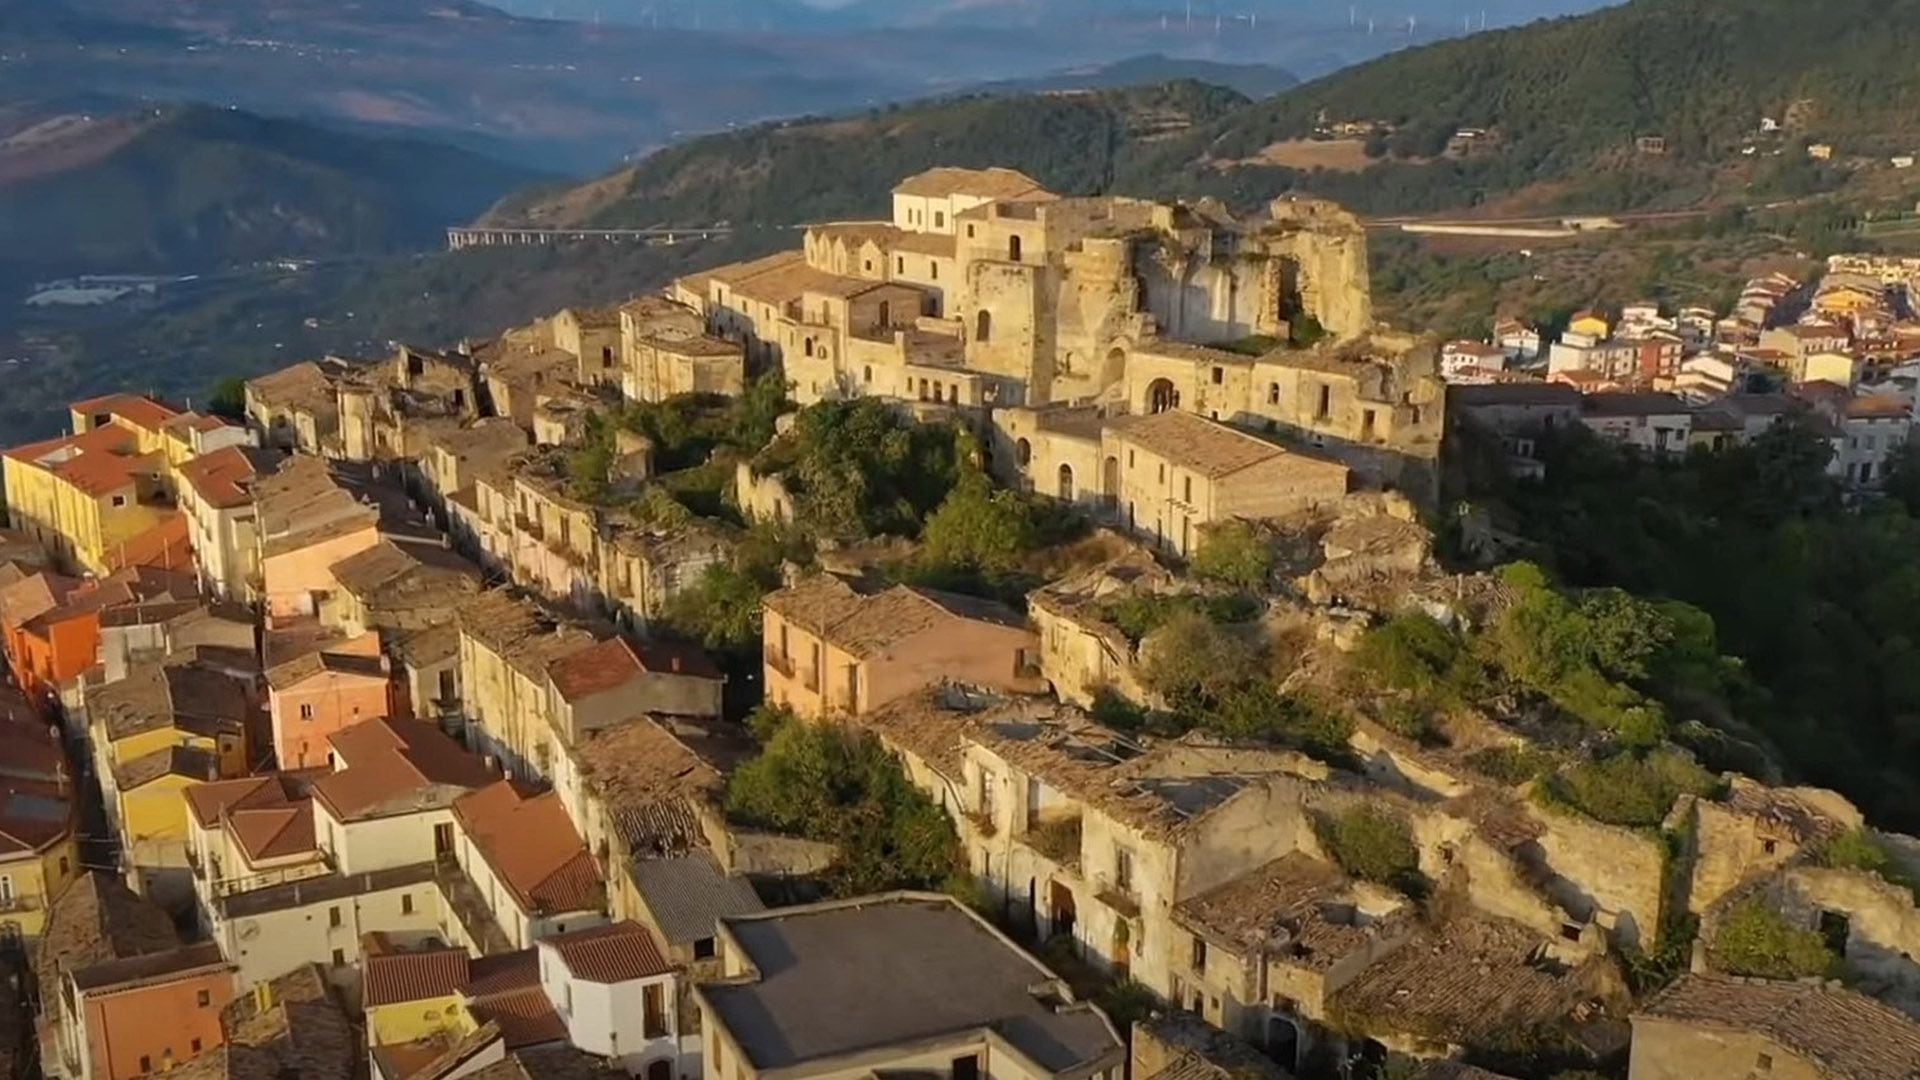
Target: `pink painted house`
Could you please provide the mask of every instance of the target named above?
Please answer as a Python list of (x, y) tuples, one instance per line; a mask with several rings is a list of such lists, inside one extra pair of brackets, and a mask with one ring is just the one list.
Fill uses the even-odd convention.
[(334, 733), (359, 723), (394, 715), (389, 663), (381, 654), (378, 634), (371, 634), (331, 645), (280, 664), (267, 672), (269, 708), (277, 763), (283, 769), (322, 767), (331, 763), (329, 740)]

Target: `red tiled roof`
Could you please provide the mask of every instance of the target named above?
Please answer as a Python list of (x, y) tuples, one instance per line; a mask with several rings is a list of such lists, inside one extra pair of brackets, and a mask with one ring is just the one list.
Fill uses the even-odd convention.
[(419, 721), (384, 718), (366, 721), (333, 734), (329, 740), (343, 768), (315, 782), (313, 793), (342, 820), (379, 813), (383, 804), (421, 794), (428, 788), (445, 787), (476, 789), (491, 783), (496, 778), (480, 758), (470, 753), (435, 726)]
[(184, 514), (173, 512), (158, 525), (107, 551), (109, 564), (117, 568), (144, 566), (170, 569), (193, 566), (189, 525)]
[(85, 400), (71, 404), (70, 411), (91, 415), (108, 413), (150, 431), (157, 431), (168, 421), (179, 415), (178, 411), (151, 398), (141, 395), (120, 393)]
[(184, 482), (191, 486), (201, 499), (215, 508), (224, 509), (245, 505), (251, 501), (251, 495), (244, 485), (257, 474), (252, 459), (238, 447), (228, 447), (190, 459), (179, 467)]
[(316, 838), (311, 804), (303, 799), (299, 804), (276, 808), (242, 808), (229, 811), (229, 828), (247, 856), (256, 863), (317, 851)]
[(470, 980), (464, 990), (468, 995), (477, 999), (492, 995), (540, 987), (538, 950), (531, 947), (514, 952), (496, 954), (473, 959), (469, 965)]
[(530, 797), (513, 782), (504, 780), (454, 801), (453, 812), (463, 830), (524, 911), (537, 914), (593, 910), (599, 908), (603, 893), (599, 872), (557, 794), (552, 792)]
[(647, 672), (682, 675), (707, 679), (719, 679), (725, 677), (706, 652), (697, 647), (681, 643), (655, 640), (638, 643), (635, 648), (641, 666)]
[(615, 983), (667, 974), (674, 969), (651, 933), (645, 926), (631, 920), (545, 938), (543, 944), (553, 947), (574, 978), (599, 983)]
[(622, 637), (616, 636), (573, 654), (553, 664), (549, 671), (554, 686), (568, 701), (575, 701), (619, 687), (644, 671), (635, 649)]
[(537, 987), (473, 999), (468, 1007), (475, 1020), (483, 1024), (490, 1021), (498, 1025), (506, 1046), (511, 1049), (565, 1040), (568, 1036), (568, 1030), (544, 990)]
[(469, 957), (462, 948), (445, 949), (366, 956), (363, 960), (364, 1005), (371, 1007), (454, 995), (463, 990), (469, 980)]

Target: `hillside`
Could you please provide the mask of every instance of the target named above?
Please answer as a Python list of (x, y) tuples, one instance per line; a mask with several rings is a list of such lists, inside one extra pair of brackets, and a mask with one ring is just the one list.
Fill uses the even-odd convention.
[(527, 170), (431, 143), (365, 137), (235, 111), (186, 106), (106, 112), (14, 107), (0, 110), (0, 273), (202, 271), (228, 264), (275, 257), (375, 253), (435, 245), (444, 226), (468, 219), (504, 192), (537, 178)]
[(1145, 54), (1104, 65), (1070, 70), (1035, 78), (982, 84), (977, 92), (999, 94), (1029, 94), (1076, 90), (1113, 89), (1170, 82), (1193, 81), (1229, 89), (1252, 99), (1266, 98), (1298, 84), (1299, 79), (1283, 68), (1265, 64), (1242, 64), (1171, 57), (1161, 54)]
[(1143, 147), (1218, 120), (1247, 104), (1247, 99), (1229, 90), (1190, 82), (1119, 90), (951, 99), (880, 110), (849, 118), (797, 120), (688, 141), (584, 186), (523, 192), (488, 213), (489, 222), (612, 227), (726, 222), (783, 225), (881, 212), (887, 190), (901, 177), (935, 164), (1016, 167), (1061, 192), (1096, 192), (1108, 189), (1122, 160)]
[[(1689, 205), (1708, 199), (1761, 201), (1839, 186), (1852, 178), (1843, 167), (1809, 165), (1800, 149), (1807, 140), (1833, 141), (1843, 155), (1866, 160), (1920, 146), (1920, 69), (1908, 59), (1920, 45), (1920, 0), (1636, 0), (1620, 7), (1404, 50), (1256, 101), (1234, 101), (1217, 90), (1138, 90), (1083, 99), (1044, 96), (982, 103), (927, 102), (853, 119), (798, 121), (684, 143), (573, 197), (511, 200), (501, 214), (576, 213), (607, 222), (732, 220), (788, 223), (874, 205), (893, 179), (935, 164), (1004, 164), (1026, 169), (1062, 191), (1214, 197), (1248, 207), (1295, 189), (1329, 196), (1371, 213), (1447, 211), (1516, 197), (1533, 212)], [(1113, 115), (1140, 111), (1134, 101), (1151, 94), (1180, 96), (1189, 125), (1102, 141)], [(1378, 137), (1335, 140), (1312, 137), (1321, 119), (1379, 124)], [(1462, 126), (1491, 132), (1472, 153), (1447, 152), (1448, 140)], [(1665, 154), (1635, 153), (1640, 135), (1665, 138)], [(1762, 138), (1761, 117), (1778, 118), (1786, 130)], [(1002, 134), (981, 123), (987, 115), (1008, 126)]]
[[(1763, 187), (1782, 166), (1765, 153), (1778, 147), (1791, 160), (1804, 138), (1834, 142), (1843, 153), (1873, 155), (1909, 150), (1920, 137), (1920, 71), (1909, 59), (1920, 44), (1920, 2), (1909, 0), (1636, 0), (1621, 7), (1404, 51), (1332, 75), (1255, 105), (1135, 163), (1120, 181), (1159, 187), (1173, 184), (1245, 199), (1301, 184), (1377, 210), (1420, 210), (1475, 202), (1544, 181), (1573, 181), (1562, 202), (1608, 209), (1702, 194), (1711, 173), (1742, 161), (1741, 148), (1755, 139), (1763, 116), (1788, 125), (1777, 138), (1759, 140), (1757, 178)], [(1392, 126), (1383, 160), (1367, 172), (1313, 176), (1256, 161), (1273, 146), (1309, 136), (1321, 115), (1332, 121), (1381, 121)], [(1492, 131), (1485, 151), (1460, 159), (1442, 156), (1450, 135), (1463, 126)], [(1635, 155), (1639, 135), (1665, 138), (1665, 155)]]

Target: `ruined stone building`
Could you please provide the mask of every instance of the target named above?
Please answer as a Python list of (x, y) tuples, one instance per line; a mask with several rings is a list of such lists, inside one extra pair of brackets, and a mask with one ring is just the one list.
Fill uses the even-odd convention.
[(1424, 486), (1438, 447), (1444, 403), (1433, 344), (1376, 330), (1370, 306), (1364, 234), (1355, 218), (1329, 203), (1281, 199), (1259, 217), (1239, 218), (1216, 203), (1176, 204), (1115, 197), (1059, 198), (1014, 171), (943, 168), (911, 177), (895, 189), (893, 221), (822, 224), (808, 229), (802, 249), (687, 277), (673, 286), (673, 298), (704, 315), (713, 333), (742, 343), (754, 364), (780, 363), (799, 403), (866, 393), (913, 405), (975, 410), (1090, 402), (1141, 415), (1177, 409), (1320, 446), (1379, 482)]

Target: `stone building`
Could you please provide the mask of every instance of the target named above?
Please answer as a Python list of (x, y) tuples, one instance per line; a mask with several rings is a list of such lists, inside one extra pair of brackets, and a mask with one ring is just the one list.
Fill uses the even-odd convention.
[(989, 601), (903, 584), (875, 594), (862, 593), (837, 576), (822, 574), (768, 595), (763, 601), (764, 670), (767, 700), (811, 719), (837, 714), (858, 715), (945, 679), (960, 679), (1008, 689), (1040, 689), (1035, 636), (1011, 609)]
[(1098, 406), (996, 409), (991, 444), (996, 473), (1009, 484), (1080, 504), (1161, 548), (1185, 557), (1193, 554), (1206, 526), (1228, 521), (1272, 518), (1340, 501), (1350, 490), (1349, 467), (1336, 461), (1287, 448), (1241, 429), (1180, 410), (1112, 415)]
[(1885, 1080), (1920, 1076), (1920, 1022), (1854, 991), (1818, 982), (1783, 982), (1687, 974), (1634, 1014), (1629, 1080), (1692, 1080), (1699, 1077), (1763, 1076), (1785, 1080)]

